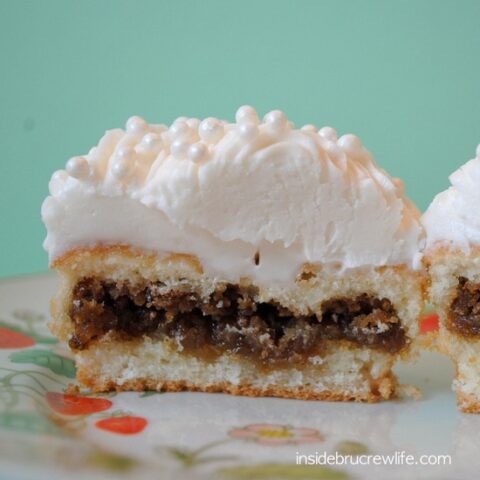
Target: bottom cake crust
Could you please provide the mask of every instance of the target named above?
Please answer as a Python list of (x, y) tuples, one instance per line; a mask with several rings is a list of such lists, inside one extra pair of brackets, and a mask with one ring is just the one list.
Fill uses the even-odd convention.
[(238, 396), (259, 397), (277, 397), (290, 399), (336, 401), (351, 401), (373, 403), (393, 398), (397, 382), (396, 378), (391, 372), (378, 381), (378, 390), (362, 393), (348, 393), (337, 391), (311, 392), (306, 387), (290, 388), (275, 387), (257, 388), (247, 384), (241, 385), (233, 385), (226, 382), (213, 385), (202, 386), (182, 381), (168, 381), (160, 382), (150, 379), (137, 379), (126, 382), (120, 385), (113, 380), (100, 383), (92, 376), (84, 375), (79, 378), (82, 383), (96, 393), (131, 391), (186, 392), (225, 393)]
[(85, 386), (96, 392), (121, 391), (143, 391), (148, 390), (170, 392), (189, 391), (225, 393), (255, 397), (266, 396), (312, 400), (349, 401), (376, 402), (394, 396), (397, 383), (396, 378), (391, 371), (392, 359), (388, 354), (370, 352), (360, 348), (353, 349), (339, 341), (332, 341), (327, 354), (320, 360), (320, 364), (296, 365), (286, 368), (262, 371), (252, 362), (234, 355), (224, 355), (212, 363), (187, 354), (176, 352), (166, 342), (155, 342), (147, 338), (130, 342), (106, 338), (84, 351), (77, 353), (77, 378)]

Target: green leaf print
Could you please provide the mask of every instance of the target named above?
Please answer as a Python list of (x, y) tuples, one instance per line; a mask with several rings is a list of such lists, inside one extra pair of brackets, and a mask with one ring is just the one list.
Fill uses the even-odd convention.
[(129, 457), (123, 455), (119, 455), (101, 450), (98, 450), (86, 459), (86, 462), (97, 467), (98, 467), (116, 472), (124, 473), (132, 469), (137, 466), (137, 461)]
[(347, 473), (323, 466), (298, 465), (275, 463), (267, 463), (250, 466), (240, 466), (224, 468), (217, 471), (220, 476), (236, 479), (256, 479), (265, 480), (269, 479), (292, 480), (344, 480), (349, 478)]
[(14, 363), (28, 363), (47, 368), (56, 374), (75, 379), (76, 371), (74, 362), (70, 359), (61, 356), (48, 350), (38, 349), (34, 349), (32, 350), (25, 350), (12, 353), (8, 358)]
[(49, 434), (62, 435), (63, 433), (57, 426), (44, 417), (34, 412), (0, 412), (0, 428), (3, 429), (26, 433), (45, 433)]

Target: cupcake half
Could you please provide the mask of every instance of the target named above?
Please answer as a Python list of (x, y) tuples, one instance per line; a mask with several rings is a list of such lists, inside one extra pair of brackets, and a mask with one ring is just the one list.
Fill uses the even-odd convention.
[(428, 269), (431, 281), (430, 290), (430, 298), (440, 316), (440, 327), (438, 339), (439, 348), (445, 353), (450, 356), (456, 365), (456, 377), (454, 384), (460, 410), (466, 412), (480, 412), (480, 145), (476, 157), (461, 167), (450, 176), (451, 187), (437, 195), (422, 218), (427, 234), (427, 242), (424, 261)]
[(53, 304), (52, 332), (68, 342), (76, 357), (79, 381), (96, 391), (119, 390), (200, 390), (257, 396), (268, 395), (308, 399), (375, 401), (393, 396), (397, 384), (391, 368), (399, 356), (408, 357), (418, 329), (417, 320), (423, 304), (419, 252), (423, 236), (418, 211), (403, 194), (402, 184), (377, 166), (358, 138), (350, 134), (338, 138), (333, 128), (308, 126), (296, 130), (281, 111), (272, 111), (261, 122), (252, 107), (239, 108), (234, 124), (214, 119), (178, 118), (170, 127), (148, 124), (139, 117), (131, 117), (124, 129), (110, 130), (87, 155), (68, 160), (65, 170), (55, 172), (50, 183), (50, 195), (43, 204), (42, 215), (48, 233), (44, 244), (53, 267), (60, 273), (61, 285)]

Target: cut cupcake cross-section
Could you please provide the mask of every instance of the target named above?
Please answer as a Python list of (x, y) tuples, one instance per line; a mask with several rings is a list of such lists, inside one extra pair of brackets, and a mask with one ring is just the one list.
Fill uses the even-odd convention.
[(438, 311), (440, 319), (438, 342), (440, 350), (451, 357), (456, 366), (456, 377), (454, 384), (460, 410), (467, 412), (480, 412), (480, 209), (480, 144), (475, 158), (469, 161), (450, 176), (451, 187), (437, 195), (422, 218), (427, 234), (427, 241), (424, 262), (429, 271), (430, 281), (430, 299)]
[(254, 108), (243, 106), (237, 112), (234, 124), (214, 119), (178, 118), (170, 127), (148, 124), (139, 117), (129, 118), (125, 130), (110, 130), (87, 155), (69, 160), (65, 171), (55, 172), (41, 212), (48, 231), (45, 243), (52, 265), (60, 274), (61, 284), (53, 305), (52, 332), (68, 342), (76, 357), (79, 381), (96, 391), (119, 390), (192, 390), (313, 399), (374, 401), (394, 395), (396, 383), (391, 367), (399, 356), (408, 357), (418, 330), (417, 319), (422, 307), (423, 276), (418, 264), (423, 234), (418, 211), (404, 195), (401, 183), (379, 168), (357, 137), (348, 134), (338, 138), (332, 127), (318, 129), (311, 125), (296, 130), (281, 111), (269, 112), (261, 122)]

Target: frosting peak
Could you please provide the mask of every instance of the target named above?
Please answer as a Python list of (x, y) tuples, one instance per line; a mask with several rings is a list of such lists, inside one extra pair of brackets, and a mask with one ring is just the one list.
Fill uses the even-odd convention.
[(479, 213), (480, 197), (480, 143), (476, 150), (476, 157), (470, 160), (450, 175), (449, 179), (451, 183), (450, 187), (436, 196), (422, 218), (427, 234), (427, 248), (440, 244), (449, 244), (464, 251), (469, 250), (470, 246), (480, 244), (480, 217)]
[[(236, 123), (231, 123), (210, 117), (203, 120), (179, 117), (170, 126), (150, 124), (136, 115), (129, 119), (124, 130), (110, 130), (87, 155), (70, 159), (64, 171), (55, 172), (50, 183), (50, 194), (42, 208), (42, 215), (48, 231), (45, 246), (53, 260), (72, 248), (101, 243), (123, 243), (164, 252), (175, 250), (197, 255), (207, 266), (214, 263), (213, 257), (224, 258), (224, 265), (215, 265), (216, 273), (224, 276), (232, 272), (232, 258), (237, 258), (234, 274), (262, 277), (271, 275), (273, 261), (279, 262), (281, 271), (275, 271), (275, 279), (294, 277), (303, 263), (339, 264), (344, 268), (401, 264), (416, 265), (423, 235), (418, 212), (404, 194), (402, 184), (378, 167), (357, 136), (349, 134), (339, 137), (333, 128), (307, 125), (297, 130), (282, 111), (275, 110), (266, 114), (261, 122), (253, 107), (243, 106), (235, 113)], [(252, 265), (251, 258), (259, 251), (265, 253), (263, 265)]]

